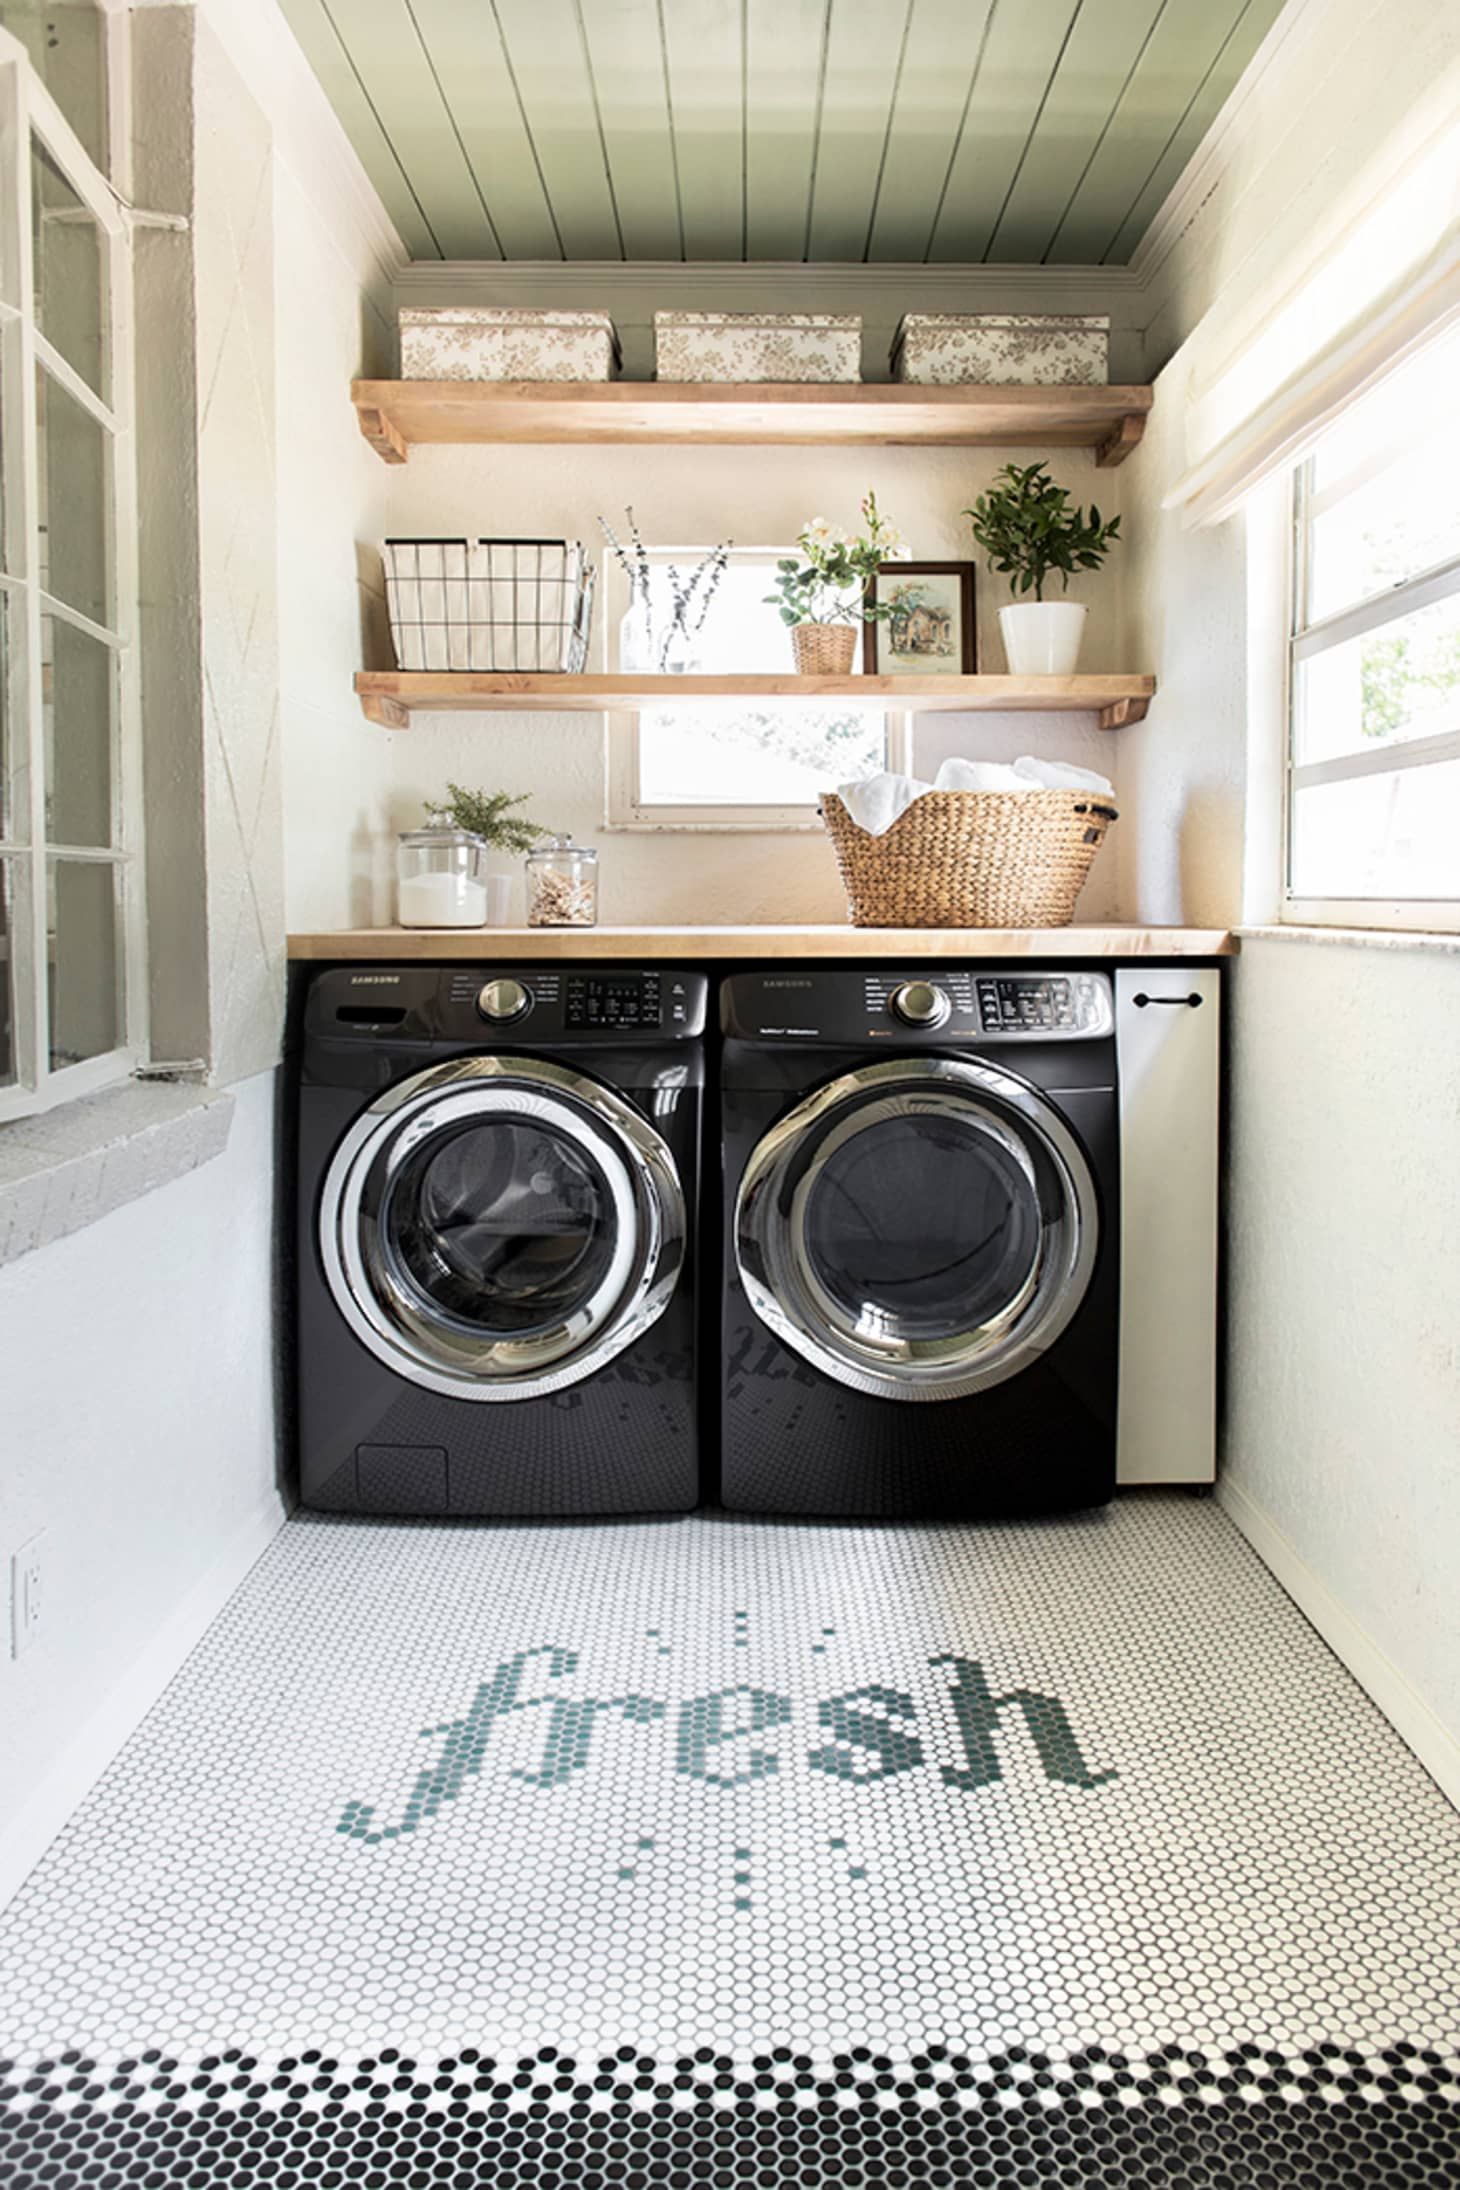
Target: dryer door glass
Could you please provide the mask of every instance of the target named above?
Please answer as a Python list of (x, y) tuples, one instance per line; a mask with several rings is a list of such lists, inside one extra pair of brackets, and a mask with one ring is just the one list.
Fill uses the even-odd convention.
[(993, 1330), (1026, 1301), (1037, 1279), (1043, 1224), (1035, 1167), (1021, 1146), (988, 1114), (958, 1101), (912, 1112), (882, 1103), (860, 1106), (839, 1131), (828, 1134), (808, 1165), (794, 1216), (807, 1279), (841, 1326), (877, 1343), (890, 1339), (915, 1344), (958, 1342), (971, 1332)]
[(326, 1176), (319, 1216), (320, 1255), (335, 1301), (362, 1344), (411, 1382), (452, 1396), (488, 1400), (537, 1396), (591, 1376), (662, 1315), (683, 1268), (687, 1227), (682, 1190), (668, 1145), (626, 1099), (588, 1078), (544, 1059), (472, 1057), (431, 1068), (382, 1095), (345, 1135)]
[(1025, 1367), (1067, 1323), (1090, 1281), (1098, 1224), (1094, 1183), (1079, 1144), (1044, 1097), (1014, 1075), (970, 1061), (913, 1059), (863, 1068), (814, 1092), (765, 1136), (750, 1158), (736, 1204), (735, 1241), (740, 1275), (755, 1312), (812, 1364), (856, 1390), (909, 1401), (953, 1397), (1003, 1381)]

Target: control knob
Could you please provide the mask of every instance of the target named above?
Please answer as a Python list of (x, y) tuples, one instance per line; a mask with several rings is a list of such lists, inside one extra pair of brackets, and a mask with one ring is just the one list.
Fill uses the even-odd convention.
[(482, 1018), (494, 1024), (507, 1024), (519, 1018), (529, 1009), (531, 997), (523, 984), (512, 978), (498, 978), (490, 981), (480, 990), (476, 1002), (477, 1011)]
[(892, 992), (889, 1001), (892, 1012), (910, 1027), (931, 1028), (941, 1025), (950, 1015), (952, 1005), (946, 992), (934, 984), (926, 982), (911, 982), (902, 984)]

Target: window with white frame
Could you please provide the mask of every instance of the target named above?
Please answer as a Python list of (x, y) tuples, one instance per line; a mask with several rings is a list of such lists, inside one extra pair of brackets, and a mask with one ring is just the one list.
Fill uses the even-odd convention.
[(129, 240), (119, 202), (13, 36), (0, 29), (0, 1117), (43, 1109), (124, 1076), (140, 1056), (144, 1037), (140, 743), (134, 628), (136, 547)]
[(1291, 734), (1287, 811), (1287, 918), (1368, 926), (1460, 927), (1460, 405), (1460, 328), (1430, 343), (1330, 425), (1296, 475), (1294, 616), (1291, 646)]
[[(816, 827), (819, 792), (887, 767), (903, 767), (904, 725), (881, 708), (772, 699), (726, 702), (693, 699), (609, 717), (608, 825), (621, 828), (756, 829)], [(777, 558), (791, 549), (733, 549), (702, 626), (689, 638), (679, 657), (687, 667), (708, 676), (792, 672), (789, 636), (776, 608), (765, 600), (775, 579)], [(683, 577), (709, 552), (703, 548), (649, 548), (651, 585), (647, 628), (660, 633), (670, 625), (673, 569)], [(645, 632), (617, 625), (618, 649), (610, 668), (620, 668), (631, 645), (641, 659), (647, 648)]]

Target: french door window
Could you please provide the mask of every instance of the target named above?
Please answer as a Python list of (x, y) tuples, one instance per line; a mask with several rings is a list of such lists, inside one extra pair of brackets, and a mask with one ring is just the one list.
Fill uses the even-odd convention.
[(130, 249), (122, 206), (12, 36), (0, 30), (0, 1118), (41, 1109), (124, 1076), (142, 1053), (144, 1004), (141, 848), (140, 717), (135, 639), (136, 557)]

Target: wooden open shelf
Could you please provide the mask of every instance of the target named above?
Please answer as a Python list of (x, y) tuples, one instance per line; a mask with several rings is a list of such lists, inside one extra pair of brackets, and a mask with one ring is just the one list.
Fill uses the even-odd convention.
[(1143, 719), (1156, 688), (1151, 676), (1091, 675), (1064, 677), (858, 675), (819, 678), (776, 674), (718, 675), (574, 675), (546, 673), (358, 671), (354, 683), (366, 718), (394, 730), (409, 727), (413, 712), (607, 712), (700, 701), (772, 700), (778, 704), (850, 701), (918, 712), (1076, 711), (1097, 714), (1100, 729), (1112, 730)]
[(386, 463), (404, 463), (412, 444), (533, 443), (676, 443), (991, 446), (1034, 445), (1091, 447), (1100, 466), (1119, 465), (1139, 442), (1153, 397), (1150, 386), (921, 386), (866, 384), (513, 383), (361, 380), (351, 388), (361, 431)]

